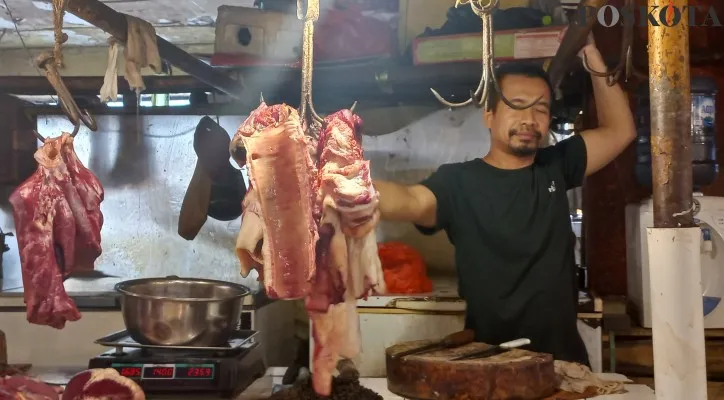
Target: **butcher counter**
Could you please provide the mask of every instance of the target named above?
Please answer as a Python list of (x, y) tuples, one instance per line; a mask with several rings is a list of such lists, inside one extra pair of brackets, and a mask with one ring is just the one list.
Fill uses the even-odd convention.
[[(285, 368), (276, 367), (267, 369), (266, 375), (258, 380), (233, 400), (265, 400), (271, 395), (273, 387), (280, 384)], [(595, 400), (655, 400), (654, 391), (646, 385), (632, 384), (626, 384), (627, 393), (623, 394), (596, 396)], [(386, 378), (361, 378), (359, 383), (379, 394), (386, 400), (407, 400), (399, 396), (393, 394), (387, 390)], [(44, 370), (33, 373), (42, 379), (51, 383), (63, 384), (74, 374), (73, 369), (63, 368), (56, 370)], [(176, 395), (147, 395), (147, 400), (220, 400), (220, 396), (210, 395), (186, 395), (182, 396)], [(626, 380), (625, 376), (618, 374), (605, 374), (599, 374), (602, 378), (616, 380)]]

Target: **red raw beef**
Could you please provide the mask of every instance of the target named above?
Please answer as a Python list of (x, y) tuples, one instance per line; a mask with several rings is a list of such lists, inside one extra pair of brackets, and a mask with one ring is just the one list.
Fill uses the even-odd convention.
[(93, 269), (93, 263), (100, 254), (100, 235), (103, 219), (99, 206), (103, 198), (103, 190), (94, 175), (79, 163), (72, 146), (73, 138), (64, 132), (59, 138), (48, 138), (35, 154), (38, 167), (32, 176), (15, 189), (8, 200), (12, 206), (20, 254), (27, 318), (32, 323), (62, 329), (68, 321), (80, 320), (81, 315), (63, 287), (64, 276), (68, 276), (72, 271)]
[(109, 368), (105, 369), (92, 369), (81, 372), (72, 377), (66, 386), (59, 400), (145, 400), (145, 395), (140, 386), (130, 379), (122, 376), (114, 369)]
[(332, 377), (340, 356), (351, 360), (359, 354), (361, 345), (357, 300), (366, 297), (371, 292), (382, 294), (386, 291), (381, 264), (378, 253), (374, 226), (362, 224), (365, 228), (347, 229), (342, 221), (340, 206), (357, 212), (361, 209), (373, 210), (376, 198), (369, 171), (369, 161), (364, 161), (361, 140), (362, 120), (349, 110), (342, 110), (326, 117), (323, 130), (320, 135), (318, 146), (318, 199), (321, 203), (321, 213), (316, 270), (312, 280), (312, 291), (306, 302), (307, 309), (313, 324), (313, 337), (315, 341), (313, 360), (313, 382), (316, 393), (326, 396), (330, 394)]
[(51, 386), (37, 379), (25, 376), (12, 376), (4, 378), (0, 377), (0, 400), (59, 400), (60, 388)]
[(64, 132), (63, 136), (62, 157), (66, 164), (71, 180), (62, 188), (72, 210), (76, 224), (75, 263), (71, 265), (65, 265), (65, 274), (72, 272), (93, 270), (95, 261), (102, 254), (101, 243), (101, 231), (104, 219), (100, 209), (100, 205), (104, 198), (104, 189), (96, 176), (80, 162), (74, 150), (73, 144), (74, 138)]
[[(269, 296), (283, 299), (304, 298), (313, 327), (315, 346), (313, 369), (314, 389), (319, 395), (328, 396), (331, 391), (332, 374), (340, 357), (353, 358), (359, 354), (361, 345), (357, 299), (366, 297), (370, 292), (384, 294), (385, 288), (372, 217), (377, 200), (369, 172), (369, 162), (363, 159), (361, 139), (361, 119), (349, 110), (342, 110), (326, 117), (318, 141), (303, 132), (297, 112), (286, 105), (268, 106), (262, 103), (242, 124), (232, 142), (230, 152), (240, 166), (249, 167), (250, 186), (243, 201), (242, 223), (236, 245), (243, 277), (252, 269), (258, 269)], [(350, 214), (362, 216), (362, 221), (351, 221), (355, 227), (343, 221)]]

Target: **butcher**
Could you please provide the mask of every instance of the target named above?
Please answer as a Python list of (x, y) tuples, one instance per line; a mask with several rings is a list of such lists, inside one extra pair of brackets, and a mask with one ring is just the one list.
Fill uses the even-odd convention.
[[(425, 235), (443, 230), (454, 246), (460, 296), (467, 302), (465, 328), (475, 330), (476, 341), (495, 344), (520, 338), (530, 338), (529, 350), (553, 354), (556, 359), (590, 365), (586, 349), (577, 329), (578, 292), (574, 256), (575, 237), (572, 231), (566, 191), (581, 186), (585, 177), (603, 168), (618, 156), (636, 138), (635, 124), (624, 93), (618, 85), (608, 86), (605, 77), (591, 76), (599, 126), (580, 133), (545, 148), (551, 118), (552, 88), (546, 74), (540, 67), (517, 63), (500, 65), (496, 73), (503, 95), (514, 104), (523, 106), (536, 102), (531, 108), (520, 110), (507, 106), (493, 89), (488, 107), (482, 114), (483, 121), (490, 132), (490, 149), (487, 155), (469, 161), (445, 164), (420, 183), (408, 186), (379, 180), (373, 182), (378, 195), (374, 214), (352, 209), (342, 217), (348, 226), (373, 225), (379, 220), (410, 221)], [(605, 71), (606, 66), (592, 39), (582, 50), (592, 71)]]

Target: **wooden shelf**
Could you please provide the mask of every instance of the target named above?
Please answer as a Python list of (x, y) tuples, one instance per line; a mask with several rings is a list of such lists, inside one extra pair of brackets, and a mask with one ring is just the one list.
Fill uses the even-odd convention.
[[(315, 107), (322, 113), (337, 109), (342, 105), (351, 104), (356, 101), (370, 106), (381, 107), (385, 106), (439, 104), (429, 89), (434, 88), (447, 99), (458, 102), (466, 100), (479, 83), (482, 69), (480, 62), (472, 62), (415, 66), (400, 60), (387, 59), (354, 64), (322, 64), (315, 66), (313, 81)], [(299, 69), (286, 67), (243, 67), (230, 70), (229, 74), (237, 74), (244, 83), (245, 92), (240, 101), (233, 106), (237, 113), (242, 113), (256, 107), (261, 92), (269, 103), (286, 103), (292, 106), (298, 105), (301, 90)], [(44, 77), (0, 77), (0, 92), (25, 95), (55, 94)], [(143, 77), (151, 93), (163, 93), (202, 90), (211, 91), (208, 87), (187, 76), (159, 77), (161, 76)], [(97, 96), (102, 85), (103, 77), (72, 77), (64, 79), (70, 91), (76, 96)], [(575, 75), (579, 69), (572, 72), (573, 77), (560, 89), (567, 95), (563, 102), (567, 104), (577, 104), (583, 85)], [(119, 92), (128, 92), (127, 83), (120, 77)]]

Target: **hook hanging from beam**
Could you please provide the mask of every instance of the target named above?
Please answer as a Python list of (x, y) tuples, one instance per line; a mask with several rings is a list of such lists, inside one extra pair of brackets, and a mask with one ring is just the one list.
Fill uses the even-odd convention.
[(70, 92), (65, 85), (55, 65), (54, 56), (49, 52), (43, 52), (38, 57), (36, 61), (37, 65), (40, 69), (44, 70), (46, 77), (55, 90), (58, 96), (58, 102), (62, 110), (74, 126), (73, 137), (77, 134), (80, 128), (81, 122), (92, 131), (97, 131), (97, 125), (95, 119), (85, 110), (81, 111), (77, 105)]
[(482, 0), (456, 0), (455, 8), (462, 4), (469, 3), (472, 10), (475, 14), (481, 18), (482, 26), (482, 70), (481, 79), (478, 86), (475, 91), (471, 91), (470, 98), (464, 102), (458, 103), (453, 103), (446, 100), (434, 89), (430, 89), (435, 97), (443, 104), (451, 108), (467, 106), (474, 103), (478, 108), (482, 107), (489, 108), (489, 93), (491, 88), (497, 92), (499, 97), (505, 104), (511, 108), (519, 110), (527, 109), (538, 103), (542, 98), (542, 96), (529, 104), (525, 105), (514, 104), (503, 95), (498, 82), (495, 76), (494, 65), (494, 36), (492, 18), (492, 11), (498, 4), (499, 0), (489, 0), (487, 4), (483, 5)]
[(313, 71), (314, 23), (318, 20), (320, 12), (319, 0), (306, 0), (306, 9), (304, 6), (304, 0), (297, 0), (297, 16), (299, 20), (304, 20), (302, 54), (302, 63), (301, 70), (302, 74), (301, 83), (301, 99), (299, 109), (300, 118), (309, 125), (316, 124), (320, 124), (324, 121), (317, 113), (314, 107), (312, 99), (312, 83)]
[[(302, 50), (302, 60), (301, 99), (299, 109), (300, 118), (310, 127), (314, 126), (318, 128), (323, 124), (323, 118), (319, 116), (314, 107), (312, 97), (312, 83), (314, 58), (313, 54), (314, 46), (314, 23), (319, 19), (320, 11), (319, 0), (306, 0), (306, 7), (304, 7), (305, 0), (297, 0), (297, 18), (304, 21), (303, 41)], [(349, 110), (354, 112), (357, 102), (355, 102)], [(311, 133), (315, 133), (317, 129), (312, 129)]]

